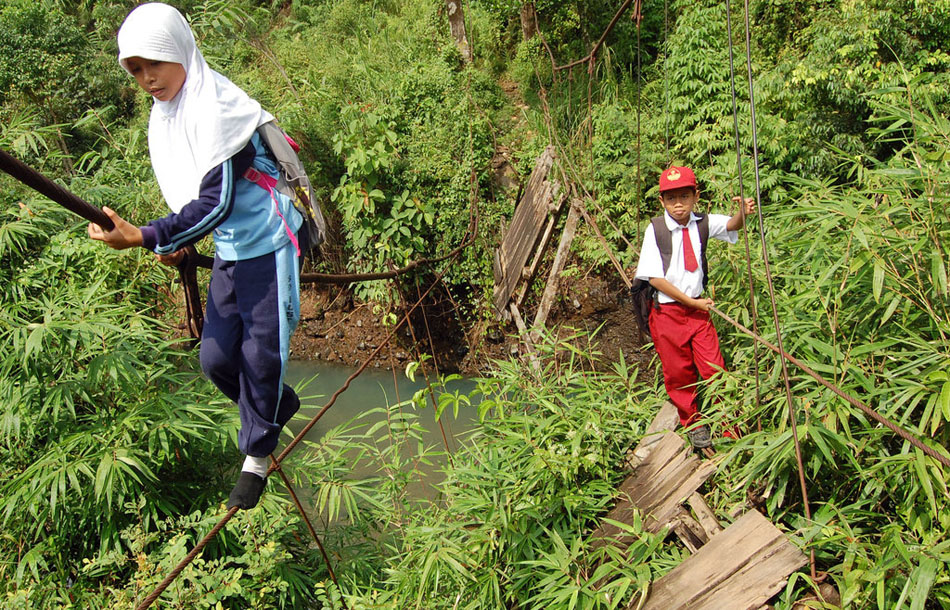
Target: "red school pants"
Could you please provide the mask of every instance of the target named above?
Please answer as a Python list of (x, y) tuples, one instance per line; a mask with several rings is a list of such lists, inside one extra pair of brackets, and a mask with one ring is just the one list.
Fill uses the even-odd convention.
[(685, 427), (698, 418), (697, 383), (700, 379), (707, 379), (725, 367), (716, 331), (710, 319), (709, 313), (677, 303), (666, 303), (650, 310), (649, 323), (652, 338), (661, 362), (665, 386), (671, 400), (678, 410), (681, 424)]

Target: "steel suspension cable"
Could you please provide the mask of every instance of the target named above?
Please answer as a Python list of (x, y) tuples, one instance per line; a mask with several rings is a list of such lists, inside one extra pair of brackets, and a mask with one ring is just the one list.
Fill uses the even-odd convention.
[(887, 428), (925, 454), (945, 466), (950, 467), (950, 458), (925, 444), (918, 438), (871, 407), (855, 398), (825, 379), (802, 361), (776, 346), (713, 306), (710, 310), (739, 330), (798, 367), (804, 372), (826, 388), (879, 423)]
[(315, 542), (323, 558), (330, 577), (334, 584), (339, 586), (338, 582), (327, 553), (309, 518), (303, 505), (299, 499), (289, 478), (283, 470), (282, 466), (276, 462), (273, 454), (270, 454), (271, 461), (302, 518), (312, 538)]
[[(726, 0), (727, 24), (731, 93), (738, 180), (740, 203), (739, 207), (743, 224), (743, 234), (748, 276), (750, 306), (753, 324), (753, 330), (758, 334), (758, 314), (756, 304), (748, 230), (746, 222), (745, 193), (743, 182), (743, 171), (738, 116), (732, 28), (731, 21), (731, 7), (730, 0)], [(758, 349), (757, 343), (753, 341), (753, 364), (755, 377), (756, 403), (757, 412), (761, 410), (761, 394)], [(761, 419), (756, 427), (761, 432)]]
[(672, 165), (672, 159), (670, 158), (669, 117), (669, 93), (668, 70), (667, 65), (669, 54), (669, 29), (668, 4), (669, 0), (664, 0), (664, 39), (663, 44), (664, 52), (663, 73), (664, 91), (665, 149), (666, 158), (665, 159), (667, 165)]
[(637, 203), (635, 220), (639, 239), (639, 230), (643, 205), (642, 188), (641, 161), (641, 113), (642, 97), (641, 93), (642, 77), (641, 48), (641, 30), (642, 14), (638, 7), (636, 17), (637, 57), (637, 70), (636, 93), (637, 102), (636, 111), (636, 127), (637, 131), (636, 140), (637, 174), (637, 184), (636, 197)]
[[(750, 107), (750, 119), (752, 131), (752, 150), (755, 184), (755, 197), (758, 210), (758, 223), (765, 273), (778, 349), (784, 352), (782, 336), (768, 254), (767, 242), (764, 226), (764, 215), (761, 204), (761, 188), (759, 168), (753, 75), (751, 59), (751, 41), (749, 0), (744, 0), (746, 52)], [(794, 445), (805, 516), (808, 521), (812, 520), (802, 457), (801, 445), (797, 430), (797, 418), (792, 395), (786, 359), (781, 357), (781, 366)], [(813, 581), (817, 578), (814, 550), (810, 550), (810, 570)]]

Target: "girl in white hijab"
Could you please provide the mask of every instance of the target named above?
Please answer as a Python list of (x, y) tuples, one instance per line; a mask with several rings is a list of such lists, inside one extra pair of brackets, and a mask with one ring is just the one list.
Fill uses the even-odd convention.
[(281, 428), (299, 408), (299, 399), (291, 388), (282, 383), (289, 352), (289, 340), (299, 318), (299, 246), (295, 237), (303, 219), (286, 196), (263, 185), (278, 176), (277, 166), (255, 130), (274, 118), (237, 86), (208, 66), (185, 19), (175, 8), (158, 2), (140, 5), (130, 13), (118, 32), (119, 62), (154, 99), (147, 132), (151, 162), (162, 193), (173, 213), (137, 228), (108, 208), (103, 209), (116, 226), (109, 231), (90, 223), (89, 236), (117, 249), (142, 246), (154, 251), (165, 264), (178, 264), (181, 249), (213, 231), (216, 254), (209, 290), (200, 354), (203, 371), (240, 409), (239, 448), (246, 456), (240, 477), (229, 497), (228, 507), (251, 508), (257, 504), (266, 482), (267, 456), (275, 450)]

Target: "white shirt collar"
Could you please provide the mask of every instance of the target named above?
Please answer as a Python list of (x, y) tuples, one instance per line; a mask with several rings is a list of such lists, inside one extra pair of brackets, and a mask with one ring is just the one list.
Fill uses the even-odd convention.
[(678, 223), (675, 219), (672, 218), (668, 212), (664, 211), (664, 217), (667, 228), (672, 232), (678, 228), (688, 228), (690, 223), (698, 222), (699, 218), (694, 212), (691, 212), (689, 220), (686, 227), (684, 227)]

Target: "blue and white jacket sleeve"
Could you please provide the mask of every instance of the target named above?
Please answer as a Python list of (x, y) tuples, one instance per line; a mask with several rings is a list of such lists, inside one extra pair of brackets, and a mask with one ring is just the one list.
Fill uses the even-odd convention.
[(150, 221), (145, 227), (140, 227), (144, 247), (161, 255), (171, 254), (198, 241), (217, 227), (227, 219), (233, 209), (234, 201), (235, 183), (251, 165), (255, 156), (254, 146), (249, 142), (241, 151), (208, 172), (201, 181), (198, 197), (187, 204), (177, 213), (172, 213), (163, 218)]

